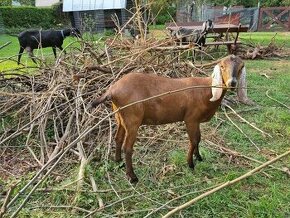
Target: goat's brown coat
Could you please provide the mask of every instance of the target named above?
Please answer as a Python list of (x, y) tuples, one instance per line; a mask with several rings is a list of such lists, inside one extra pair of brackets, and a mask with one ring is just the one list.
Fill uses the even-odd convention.
[[(116, 136), (116, 161), (121, 161), (121, 152), (122, 144), (125, 153), (126, 165), (126, 173), (132, 183), (138, 181), (137, 177), (133, 171), (132, 162), (133, 145), (136, 139), (138, 129), (140, 125), (157, 125), (171, 123), (181, 121), (185, 122), (187, 130), (190, 140), (190, 144), (187, 159), (189, 167), (194, 168), (193, 157), (194, 153), (198, 160), (202, 160), (199, 153), (198, 144), (200, 141), (200, 123), (209, 121), (216, 111), (220, 104), (227, 90), (223, 89), (221, 97), (214, 101), (209, 101), (212, 97), (212, 91), (211, 86), (213, 81), (212, 77), (202, 78), (198, 77), (175, 79), (162, 77), (151, 74), (135, 73), (131, 73), (126, 75), (109, 88), (105, 94), (93, 102), (93, 107), (108, 99), (112, 99), (113, 110), (131, 103), (164, 93), (192, 86), (203, 86), (203, 88), (196, 88), (174, 93), (139, 103), (123, 109), (116, 114), (116, 118), (118, 125)], [(244, 65), (241, 59), (235, 56), (229, 56), (223, 60), (219, 64), (223, 84), (230, 87), (232, 83), (236, 84)]]

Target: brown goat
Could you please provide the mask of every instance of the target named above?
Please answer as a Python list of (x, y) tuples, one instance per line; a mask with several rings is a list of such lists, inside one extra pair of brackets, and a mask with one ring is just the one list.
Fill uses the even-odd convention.
[[(176, 79), (157, 76), (152, 74), (132, 73), (127, 74), (108, 89), (104, 95), (92, 102), (92, 108), (107, 100), (111, 100), (114, 112), (118, 108), (128, 104), (167, 92), (193, 86), (202, 86), (202, 87), (190, 89), (165, 95), (138, 103), (119, 111), (115, 115), (118, 126), (115, 138), (116, 144), (116, 150), (115, 157), (116, 161), (121, 161), (121, 151), (122, 145), (125, 154), (126, 166), (126, 173), (129, 178), (130, 182), (137, 182), (138, 179), (134, 172), (132, 165), (132, 161), (133, 145), (136, 139), (139, 126), (144, 125), (158, 125), (183, 121), (185, 122), (190, 141), (187, 161), (190, 168), (194, 169), (193, 153), (200, 162), (202, 160), (198, 146), (201, 137), (200, 130), (200, 123), (209, 121), (218, 108), (228, 88), (235, 88), (238, 84), (245, 84), (245, 74), (246, 72), (243, 61), (237, 56), (231, 55), (223, 59), (214, 68), (212, 77), (200, 77), (180, 78)], [(222, 88), (212, 87), (217, 86)]]

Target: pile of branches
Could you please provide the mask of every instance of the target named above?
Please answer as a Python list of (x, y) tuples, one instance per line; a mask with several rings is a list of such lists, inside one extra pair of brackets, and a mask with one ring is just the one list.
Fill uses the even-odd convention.
[[(77, 190), (80, 190), (86, 177), (90, 179), (93, 190), (97, 186), (91, 174), (85, 176), (85, 167), (97, 155), (101, 160), (107, 157), (106, 148), (112, 145), (112, 135), (115, 130), (114, 123), (111, 119), (113, 114), (109, 105), (102, 105), (92, 110), (87, 108), (92, 99), (105, 92), (108, 87), (126, 73), (133, 71), (156, 74), (171, 77), (187, 77), (202, 70), (190, 65), (185, 61), (177, 61), (177, 54), (168, 50), (156, 50), (155, 48), (170, 44), (170, 40), (143, 39), (137, 40), (125, 38), (120, 34), (109, 40), (87, 41), (79, 39), (79, 45), (74, 47), (75, 43), (66, 48), (68, 54), (62, 55), (51, 65), (44, 60), (39, 60), (38, 65), (32, 69), (26, 66), (1, 72), (0, 87), (0, 115), (3, 122), (0, 134), (0, 146), (8, 151), (11, 145), (19, 145), (19, 147), (28, 151), (31, 157), (31, 162), (35, 164), (36, 174), (20, 193), (24, 192), (33, 184), (35, 189), (53, 172), (62, 171), (57, 166), (66, 158), (78, 160), (79, 170), (76, 176)], [(4, 211), (12, 207), (20, 194), (17, 194), (4, 209)], [(16, 215), (21, 209), (25, 202), (15, 211)], [(3, 58), (2, 62), (7, 61)]]
[(281, 44), (279, 47), (275, 41), (275, 35), (271, 40), (271, 42), (266, 46), (262, 46), (262, 45), (258, 43), (253, 43), (255, 42), (251, 41), (248, 43), (242, 43), (237, 49), (237, 54), (244, 59), (260, 59), (272, 57), (277, 57), (282, 58), (280, 57), (285, 57), (285, 52), (283, 51), (283, 47)]

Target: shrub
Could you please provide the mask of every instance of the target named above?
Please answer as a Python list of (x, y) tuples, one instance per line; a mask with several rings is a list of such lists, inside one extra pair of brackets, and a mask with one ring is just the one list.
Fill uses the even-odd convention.
[(59, 26), (67, 25), (71, 22), (70, 21), (69, 13), (65, 13), (62, 11), (63, 5), (63, 3), (61, 2), (54, 4), (52, 7), (53, 12), (52, 12), (55, 19), (56, 24)]
[(27, 6), (29, 7), (0, 7), (0, 14), (2, 14), (3, 23), (5, 27), (5, 28), (13, 30), (14, 29), (23, 29), (21, 30), (32, 28), (34, 28), (41, 29), (39, 28), (48, 29), (55, 27), (57, 24), (59, 25), (60, 20), (65, 22), (67, 25), (67, 19), (62, 18), (62, 19), (58, 18), (59, 14), (55, 12), (55, 8), (41, 8), (31, 7)]
[(19, 5), (25, 6), (23, 5), (28, 6), (35, 6), (35, 0), (15, 0), (21, 4)]
[(11, 6), (12, 4), (12, 0), (1, 0), (0, 2), (0, 6)]
[(25, 28), (36, 27), (49, 28), (50, 26), (55, 24), (55, 21), (52, 15), (52, 10), (48, 8), (23, 7), (1, 7), (0, 10), (3, 18), (3, 22), (6, 28), (10, 28), (21, 27)]

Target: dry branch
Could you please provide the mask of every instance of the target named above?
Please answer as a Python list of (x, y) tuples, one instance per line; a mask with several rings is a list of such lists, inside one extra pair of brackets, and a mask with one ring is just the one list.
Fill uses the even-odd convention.
[(270, 42), (267, 46), (263, 46), (258, 43), (255, 43), (251, 41), (247, 43), (243, 43), (239, 46), (237, 50), (237, 54), (245, 59), (260, 59), (270, 57), (280, 57), (287, 56), (284, 54), (283, 47), (284, 46), (278, 46), (275, 41), (275, 36), (276, 38), (277, 32), (272, 38)]
[(8, 191), (1, 207), (0, 212), (0, 218), (2, 218), (6, 212), (7, 210), (7, 206), (12, 194), (12, 193), (16, 186), (16, 184), (15, 184), (11, 186)]
[(3, 46), (2, 44), (0, 47), (0, 50), (9, 45), (10, 43), (11, 45), (11, 41), (6, 42)]
[(236, 112), (233, 108), (228, 105), (225, 106), (230, 109), (234, 114), (244, 122), (246, 123), (256, 130), (263, 134), (263, 136), (266, 135), (271, 138), (273, 138), (271, 135), (265, 132), (254, 125), (252, 124), (248, 121), (242, 117), (237, 113)]
[(272, 100), (287, 108), (289, 111), (290, 109), (290, 107), (283, 103), (274, 98), (269, 95), (269, 90), (266, 91), (266, 96)]
[(251, 143), (251, 144), (255, 146), (258, 151), (262, 150), (252, 141), (250, 137), (246, 135), (242, 129), (235, 123), (234, 122), (228, 115), (225, 109), (224, 112), (224, 113), (228, 120), (242, 133)]
[(253, 175), (258, 172), (262, 169), (283, 158), (290, 154), (290, 150), (289, 150), (284, 153), (271, 160), (268, 161), (258, 167), (257, 167), (243, 175), (233, 180), (226, 182), (223, 184), (211, 190), (200, 195), (184, 204), (177, 207), (169, 212), (165, 215), (164, 214), (163, 218), (167, 218), (170, 217), (176, 213), (192, 205), (198, 201), (220, 190), (236, 183)]
[[(214, 150), (224, 154), (228, 154), (232, 156), (239, 157), (241, 157), (247, 160), (248, 160), (261, 164), (263, 164), (263, 162), (255, 159), (246, 155), (240, 153), (234, 150), (228, 148), (221, 145), (219, 145), (211, 141), (206, 139), (205, 141), (208, 145), (213, 146), (209, 148), (212, 148)], [(272, 165), (269, 165), (270, 168), (277, 170), (284, 173), (288, 176), (290, 176), (290, 173), (288, 168), (287, 167), (279, 168)]]

